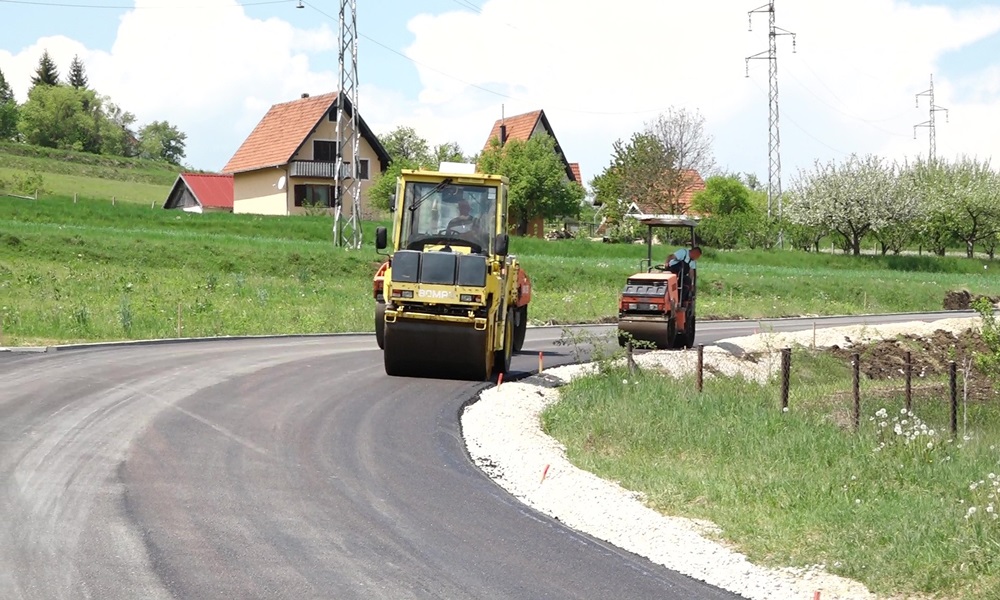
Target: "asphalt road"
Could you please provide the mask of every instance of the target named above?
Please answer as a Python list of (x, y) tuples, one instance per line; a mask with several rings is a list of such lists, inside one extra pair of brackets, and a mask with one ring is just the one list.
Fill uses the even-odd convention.
[[(468, 460), (459, 426), (460, 409), (484, 383), (385, 377), (373, 335), (197, 341), (65, 349), (46, 353), (0, 353), (0, 599), (136, 599), (500, 598), (507, 599), (576, 598), (709, 599), (738, 597), (653, 564), (528, 509), (488, 479)], [(512, 365), (523, 374), (537, 368), (538, 352), (544, 352), (546, 367), (574, 360), (573, 348), (558, 344), (561, 328), (530, 329), (524, 352)], [(701, 322), (698, 343), (752, 333), (761, 323)], [(812, 328), (812, 319), (763, 323), (772, 330)], [(920, 318), (907, 315), (866, 319), (870, 323)], [(858, 319), (820, 319), (817, 326), (841, 325)], [(585, 328), (598, 336), (610, 328)]]

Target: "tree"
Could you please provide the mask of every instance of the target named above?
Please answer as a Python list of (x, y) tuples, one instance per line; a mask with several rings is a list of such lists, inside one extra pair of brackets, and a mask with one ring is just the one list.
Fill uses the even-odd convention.
[(107, 97), (101, 97), (100, 101), (103, 107), (104, 118), (101, 122), (100, 131), (100, 153), (105, 154), (130, 157), (138, 155), (138, 140), (131, 129), (136, 120), (135, 114), (123, 110)]
[(46, 48), (40, 57), (39, 64), (32, 79), (33, 86), (45, 85), (46, 86), (54, 86), (58, 85), (59, 79), (58, 71)]
[(17, 103), (14, 97), (13, 92), (6, 80), (4, 74), (0, 70), (0, 141), (10, 140), (16, 138), (18, 131), (19, 111)]
[(953, 164), (942, 160), (918, 161), (913, 170), (929, 215), (926, 226), (937, 226), (947, 230), (953, 240), (964, 242), (967, 257), (973, 257), (976, 244), (1000, 231), (1000, 177), (991, 169), (988, 161), (963, 157)]
[(855, 255), (860, 255), (861, 240), (870, 231), (883, 227), (893, 219), (898, 219), (901, 214), (912, 214), (918, 209), (915, 195), (900, 194), (897, 185), (898, 167), (872, 155), (862, 158), (852, 155), (842, 164), (816, 162), (812, 172), (800, 170), (793, 183), (789, 201), (785, 203), (785, 210), (792, 222), (815, 227), (825, 225), (843, 236), (849, 249)]
[[(385, 172), (377, 174), (367, 192), (370, 205), (381, 210), (387, 210), (396, 187), (396, 182), (402, 169), (414, 169), (430, 165), (435, 159), (430, 154), (427, 141), (418, 135), (412, 127), (399, 126), (387, 134), (380, 135), (379, 139), (390, 158), (390, 163)], [(437, 146), (434, 150), (436, 154), (442, 146)]]
[(628, 143), (618, 140), (614, 143), (611, 164), (591, 182), (594, 190), (596, 202), (607, 207), (608, 216), (620, 213), (622, 216), (632, 203), (644, 206), (659, 206), (663, 200), (664, 187), (663, 174), (672, 168), (671, 158), (660, 143), (648, 133), (634, 133)]
[(378, 138), (393, 161), (408, 161), (415, 166), (428, 166), (435, 160), (428, 148), (428, 142), (417, 134), (412, 127), (400, 126), (389, 133)]
[(440, 165), (441, 162), (469, 162), (462, 152), (461, 148), (457, 142), (448, 142), (434, 146), (433, 155), (437, 165)]
[(68, 79), (68, 83), (73, 87), (79, 89), (86, 89), (88, 85), (88, 79), (86, 75), (84, 66), (78, 55), (74, 55), (70, 68)]
[(154, 121), (141, 128), (138, 136), (139, 144), (139, 156), (155, 160), (165, 160), (178, 166), (185, 155), (185, 146), (186, 134), (181, 132), (167, 121)]
[(556, 152), (554, 139), (547, 135), (537, 135), (526, 140), (510, 140), (503, 145), (497, 140), (492, 140), (490, 146), (480, 156), (479, 171), (500, 174), (509, 178), (510, 188), (508, 203), (511, 216), (510, 222), (515, 223), (519, 234), (526, 234), (530, 220), (537, 217), (550, 218), (578, 215), (585, 192), (582, 186), (569, 180), (563, 161)]
[(692, 113), (684, 109), (670, 108), (666, 114), (661, 114), (652, 122), (647, 124), (645, 132), (658, 142), (669, 157), (670, 169), (664, 172), (662, 185), (664, 193), (660, 203), (665, 212), (678, 212), (680, 200), (697, 182), (697, 178), (693, 177), (695, 173), (702, 177), (709, 177), (715, 172), (715, 161), (711, 148), (713, 139), (705, 130), (705, 120), (697, 111)]
[(725, 215), (748, 212), (754, 210), (750, 198), (750, 191), (737, 176), (719, 176), (709, 177), (705, 182), (705, 189), (696, 193), (692, 200), (692, 208), (704, 214), (713, 215)]
[(86, 101), (95, 109), (99, 108), (95, 94), (89, 90), (79, 90), (66, 86), (37, 85), (29, 90), (28, 99), (20, 110), (19, 131), (26, 143), (52, 148), (96, 151), (93, 146), (94, 122), (94, 115), (83, 108)]

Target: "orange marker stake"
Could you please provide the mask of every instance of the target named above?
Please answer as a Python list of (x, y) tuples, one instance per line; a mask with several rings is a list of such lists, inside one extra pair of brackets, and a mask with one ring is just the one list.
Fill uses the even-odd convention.
[(503, 381), (503, 373), (500, 373), (498, 376), (498, 380), (497, 387), (499, 387), (502, 385)]
[(814, 594), (814, 600), (820, 600), (820, 593), (819, 591), (815, 591)]
[(543, 352), (539, 352), (538, 359), (538, 371), (540, 374), (543, 370)]
[(550, 466), (549, 464), (545, 464), (547, 465), (544, 467), (541, 479), (540, 484), (544, 482), (546, 476)]

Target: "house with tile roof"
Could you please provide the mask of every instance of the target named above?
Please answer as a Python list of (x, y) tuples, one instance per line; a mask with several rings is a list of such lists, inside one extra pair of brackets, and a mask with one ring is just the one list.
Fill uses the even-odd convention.
[(232, 213), (234, 196), (233, 175), (227, 174), (180, 173), (163, 204), (163, 209), (180, 209), (190, 212), (223, 211)]
[[(569, 162), (543, 110), (537, 110), (528, 113), (502, 118), (495, 122), (484, 146), (484, 151), (490, 148), (495, 142), (502, 145), (511, 140), (526, 141), (538, 135), (549, 135), (555, 143), (555, 151), (565, 168), (567, 180), (584, 185), (580, 171), (579, 163), (573, 163)], [(544, 237), (544, 218), (538, 217), (528, 223), (527, 235), (538, 237)]]
[[(331, 207), (341, 195), (336, 188), (337, 134), (338, 94), (334, 92), (316, 96), (305, 94), (297, 100), (273, 105), (224, 167), (222, 172), (233, 175), (233, 212), (275, 215), (303, 214), (309, 206)], [(389, 155), (359, 114), (358, 119), (360, 132), (358, 157), (353, 157), (350, 146), (343, 149), (343, 163), (359, 178), (362, 211), (367, 213), (367, 190), (374, 175), (385, 171), (390, 161)], [(342, 208), (344, 215), (351, 215), (352, 205), (346, 198)], [(344, 112), (348, 115), (353, 108), (345, 98)]]

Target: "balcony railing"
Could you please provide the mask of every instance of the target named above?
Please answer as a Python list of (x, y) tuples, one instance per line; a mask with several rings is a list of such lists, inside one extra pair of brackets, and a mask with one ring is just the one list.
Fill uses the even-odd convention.
[[(332, 179), (336, 177), (336, 163), (332, 162), (316, 161), (293, 161), (290, 165), (290, 177), (297, 177), (328, 178)], [(349, 169), (349, 165), (344, 165), (344, 169)]]

